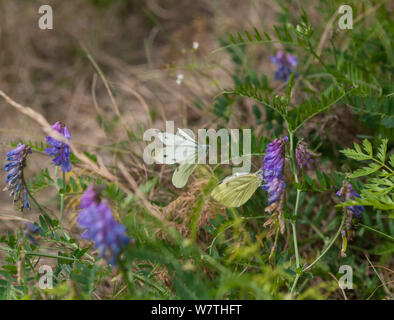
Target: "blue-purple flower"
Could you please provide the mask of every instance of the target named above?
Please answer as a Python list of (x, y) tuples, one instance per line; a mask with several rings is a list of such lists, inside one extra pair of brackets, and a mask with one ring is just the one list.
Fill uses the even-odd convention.
[(280, 50), (276, 54), (276, 56), (271, 56), (271, 62), (276, 65), (278, 67), (275, 73), (275, 80), (280, 80), (287, 81), (290, 76), (292, 72), (295, 72), (296, 77), (297, 75), (296, 68), (298, 64), (298, 59), (297, 57), (290, 54), (291, 53), (286, 53)]
[(80, 227), (87, 230), (82, 235), (83, 238), (93, 241), (96, 248), (99, 252), (100, 256), (106, 260), (112, 265), (116, 265), (117, 258), (120, 253), (122, 248), (129, 243), (130, 240), (127, 236), (125, 226), (116, 221), (107, 200), (100, 200), (99, 196), (95, 191), (95, 187), (89, 187), (81, 198), (81, 206), (83, 210), (80, 211), (77, 222)]
[(81, 196), (80, 201), (80, 207), (81, 209), (85, 209), (91, 206), (92, 205), (98, 205), (100, 202), (100, 193), (104, 188), (104, 186), (102, 186), (90, 185), (85, 191), (83, 195)]
[(39, 244), (36, 238), (36, 237), (40, 232), (40, 228), (34, 224), (30, 222), (29, 222), (25, 224), (24, 236), (28, 238), (35, 246), (38, 246)]
[[(67, 172), (71, 171), (70, 152), (70, 148), (67, 144), (52, 137), (46, 136), (46, 142), (51, 146), (45, 149), (45, 153), (53, 157), (54, 157), (53, 162), (56, 166), (61, 166), (63, 171), (63, 172)], [(68, 128), (58, 121), (54, 124), (51, 128), (62, 134), (69, 142), (71, 138)]]
[(310, 165), (313, 161), (311, 153), (308, 148), (308, 144), (304, 141), (300, 141), (297, 145), (296, 150), (295, 149), (297, 163), (301, 170), (304, 167), (310, 168)]
[(26, 165), (26, 159), (28, 155), (32, 153), (30, 146), (19, 143), (17, 147), (6, 154), (8, 163), (5, 166), (5, 170), (8, 174), (6, 180), (7, 186), (3, 191), (9, 190), (11, 191), (10, 196), (13, 196), (14, 203), (20, 202), (21, 212), (24, 209), (30, 208), (29, 198), (27, 188), (25, 184), (23, 173), (24, 168)]
[[(350, 183), (344, 180), (341, 189), (335, 194), (339, 197), (342, 197), (343, 202), (344, 201), (349, 200), (353, 200), (356, 198), (360, 198), (360, 195), (355, 191)], [(364, 207), (360, 205), (355, 205), (357, 206), (350, 206), (348, 207), (351, 212), (359, 219), (362, 219), (362, 214), (365, 209)]]
[[(282, 139), (276, 138), (275, 140), (268, 144), (264, 158), (263, 165), (263, 174), (265, 183), (262, 187), (263, 190), (267, 191), (268, 197), (269, 205), (280, 202), (280, 206), (282, 198), (286, 185), (283, 173), (284, 162), (285, 160), (284, 154), (285, 148), (285, 143), (289, 139), (285, 137)], [(275, 209), (280, 209), (277, 205)]]

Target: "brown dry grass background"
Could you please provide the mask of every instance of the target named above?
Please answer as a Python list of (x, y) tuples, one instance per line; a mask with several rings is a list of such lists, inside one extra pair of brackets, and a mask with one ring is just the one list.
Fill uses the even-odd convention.
[[(202, 0), (196, 1), (116, 0), (104, 7), (92, 6), (93, 1), (79, 0), (62, 1), (0, 0), (0, 89), (18, 102), (40, 113), (51, 123), (60, 120), (67, 124), (72, 134), (72, 139), (79, 149), (97, 153), (110, 162), (110, 157), (103, 147), (127, 137), (123, 125), (140, 137), (144, 129), (151, 127), (163, 128), (164, 120), (175, 120), (176, 124), (192, 127), (215, 126), (207, 111), (202, 111), (193, 106), (196, 96), (209, 107), (219, 89), (212, 84), (214, 79), (223, 88), (232, 81), (219, 65), (231, 69), (231, 63), (225, 53), (209, 54), (218, 47), (217, 37), (227, 32), (249, 27), (253, 25), (271, 28), (278, 8), (274, 1), (244, 1), (228, 0), (216, 1)], [(39, 125), (1, 100), (0, 137), (2, 155), (9, 149), (8, 143), (19, 139), (37, 141), (42, 141), (46, 138)], [(105, 86), (92, 63), (87, 57), (84, 47), (88, 50), (96, 63), (100, 66), (113, 90), (122, 118), (112, 130), (110, 140), (97, 120), (98, 113), (110, 121), (116, 114)], [(54, 30), (41, 30), (38, 26), (38, 7), (43, 4), (51, 4), (54, 15)], [(30, 161), (26, 176), (30, 177), (38, 169), (48, 167), (53, 168), (48, 157), (36, 154)], [(2, 192), (0, 196), (0, 207), (4, 216), (16, 214), (6, 193)], [(39, 200), (49, 206), (53, 205), (55, 191), (38, 195)], [(269, 52), (256, 52), (260, 62), (273, 71), (268, 61)], [(2, 229), (12, 229), (16, 224), (9, 220), (1, 220)], [(185, 78), (181, 86), (176, 84), (177, 73), (183, 73)], [(139, 161), (136, 156), (141, 155), (141, 149), (135, 144), (135, 153), (131, 161)], [(192, 52), (192, 41), (199, 41), (199, 50)], [(142, 164), (135, 163), (137, 183)], [(0, 167), (4, 167), (5, 159), (1, 156)]]

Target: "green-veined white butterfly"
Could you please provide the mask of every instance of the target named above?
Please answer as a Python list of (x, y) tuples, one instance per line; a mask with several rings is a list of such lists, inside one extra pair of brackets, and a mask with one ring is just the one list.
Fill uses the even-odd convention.
[(166, 132), (160, 132), (156, 135), (162, 143), (166, 145), (166, 147), (156, 148), (153, 158), (157, 163), (166, 164), (171, 164), (180, 163), (179, 167), (175, 170), (172, 178), (172, 182), (176, 188), (181, 188), (185, 186), (190, 176), (197, 166), (200, 158), (204, 157), (207, 151), (208, 147), (207, 145), (200, 145), (182, 129), (179, 128), (176, 135)]
[(254, 173), (237, 173), (231, 176), (227, 177), (219, 183), (219, 185), (214, 188), (211, 194), (214, 199), (219, 202), (228, 207), (238, 207), (244, 204), (248, 200), (249, 200), (256, 190), (263, 182), (263, 172), (260, 168), (260, 170)]

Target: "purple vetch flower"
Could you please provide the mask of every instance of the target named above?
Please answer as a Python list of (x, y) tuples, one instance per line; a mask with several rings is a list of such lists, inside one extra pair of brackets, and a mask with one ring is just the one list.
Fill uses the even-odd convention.
[[(63, 172), (67, 172), (71, 171), (70, 152), (70, 148), (67, 144), (52, 137), (46, 136), (46, 142), (51, 146), (45, 149), (45, 153), (53, 157), (54, 157), (53, 162), (56, 166), (61, 166), (63, 171)], [(69, 142), (71, 138), (68, 128), (59, 121), (54, 124), (51, 128), (62, 134)]]
[[(342, 200), (345, 201), (351, 199), (349, 200), (353, 200), (356, 198), (360, 198), (360, 195), (355, 191), (350, 183), (344, 180), (341, 189), (335, 194), (339, 197), (342, 197)], [(350, 206), (348, 207), (353, 214), (359, 219), (362, 219), (362, 214), (365, 209), (364, 207), (360, 205), (355, 205), (357, 206)]]
[(86, 229), (86, 230), (82, 235), (83, 238), (93, 241), (96, 248), (99, 252), (101, 257), (105, 259), (112, 265), (116, 265), (116, 260), (122, 248), (129, 243), (130, 239), (126, 236), (126, 230), (125, 226), (116, 221), (106, 199), (99, 202), (98, 195), (95, 191), (94, 187), (89, 187), (81, 198), (81, 204), (84, 208), (80, 212), (77, 220), (79, 227)]
[(313, 160), (311, 157), (311, 153), (308, 148), (308, 144), (304, 141), (300, 141), (297, 145), (296, 150), (295, 149), (297, 163), (301, 170), (304, 167), (310, 168), (310, 164), (314, 161)]
[(280, 50), (276, 54), (276, 56), (271, 56), (271, 62), (276, 65), (278, 66), (278, 67), (275, 73), (275, 80), (280, 80), (287, 81), (290, 76), (292, 72), (295, 72), (296, 77), (297, 75), (296, 68), (298, 64), (298, 59), (297, 57), (290, 54), (291, 53), (286, 53)]
[(263, 174), (265, 183), (262, 187), (263, 190), (267, 191), (268, 195), (269, 205), (270, 205), (279, 201), (281, 206), (282, 195), (283, 196), (286, 185), (283, 173), (283, 168), (285, 159), (284, 155), (285, 147), (285, 143), (289, 139), (285, 137), (282, 139), (276, 138), (275, 140), (268, 144), (264, 158), (263, 169)]
[(30, 208), (29, 198), (23, 175), (23, 170), (26, 165), (26, 159), (28, 155), (32, 153), (31, 147), (23, 144), (19, 143), (17, 147), (6, 154), (8, 163), (5, 166), (5, 171), (8, 172), (6, 181), (7, 185), (4, 189), (4, 191), (9, 190), (11, 191), (10, 196), (13, 196), (14, 203), (19, 201), (21, 210), (25, 209)]
[(40, 233), (40, 228), (34, 224), (30, 222), (29, 222), (25, 224), (24, 236), (28, 238), (35, 246), (39, 246), (39, 244), (36, 239), (35, 236)]
[(81, 196), (80, 201), (80, 207), (81, 209), (85, 209), (89, 207), (94, 204), (94, 205), (98, 205), (100, 202), (100, 193), (104, 188), (104, 186), (102, 186), (90, 185), (85, 191), (83, 195)]

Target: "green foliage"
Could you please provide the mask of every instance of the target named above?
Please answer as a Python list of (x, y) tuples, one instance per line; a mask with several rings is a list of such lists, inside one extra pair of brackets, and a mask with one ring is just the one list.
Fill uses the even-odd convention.
[(370, 161), (367, 165), (354, 171), (354, 172), (349, 175), (349, 178), (357, 178), (365, 176), (369, 176), (368, 179), (360, 193), (361, 198), (344, 203), (344, 205), (358, 205), (371, 206), (377, 209), (394, 211), (394, 191), (394, 154), (390, 155), (388, 163), (386, 163), (388, 139), (383, 139), (376, 154), (374, 156), (372, 144), (366, 139), (363, 141), (362, 150), (359, 144), (355, 143), (353, 149), (349, 149), (341, 150), (342, 153), (349, 158), (359, 161)]
[(392, 96), (388, 96), (380, 98), (370, 96), (364, 99), (363, 97), (359, 96), (350, 96), (349, 99), (348, 104), (352, 106), (356, 113), (360, 115), (360, 120), (370, 124), (375, 124), (375, 127), (383, 126), (384, 127), (390, 129), (394, 128), (394, 99)]
[(30, 192), (34, 194), (44, 189), (54, 185), (54, 181), (51, 177), (48, 168), (40, 170), (40, 172), (35, 173), (34, 179), (30, 180), (28, 184), (28, 188)]
[[(300, 299), (337, 299), (340, 293), (332, 276), (340, 277), (338, 266), (345, 264), (353, 266), (355, 290), (347, 293), (351, 299), (367, 299), (373, 291), (373, 298), (384, 299), (388, 296), (377, 273), (366, 272), (374, 263), (389, 264), (393, 254), (392, 238), (394, 221), (385, 217), (393, 215), (394, 158), (391, 140), (394, 114), (392, 97), (393, 51), (390, 41), (394, 29), (383, 6), (377, 12), (378, 21), (365, 27), (361, 20), (351, 32), (323, 34), (328, 21), (341, 3), (320, 1), (315, 5), (323, 23), (313, 26), (303, 8), (299, 17), (294, 14), (291, 0), (277, 3), (283, 10), (278, 17), (282, 24), (273, 26), (272, 35), (255, 27), (230, 35), (227, 41), (219, 37), (219, 44), (228, 58), (223, 69), (228, 73), (231, 89), (222, 90), (216, 78), (211, 80), (223, 92), (214, 98), (209, 108), (203, 97), (192, 98), (205, 123), (213, 122), (218, 129), (233, 126), (252, 129), (252, 170), (259, 170), (268, 143), (277, 137), (288, 136), (284, 176), (286, 181), (282, 213), (284, 232), (275, 228), (272, 235), (266, 223), (275, 216), (267, 210), (269, 206), (266, 191), (259, 187), (251, 198), (239, 208), (223, 208), (213, 201), (209, 194), (216, 184), (231, 172), (228, 165), (199, 166), (185, 190), (176, 189), (168, 184), (168, 172), (155, 165), (144, 167), (133, 147), (140, 147), (142, 127), (128, 132), (125, 140), (117, 141), (116, 131), (122, 117), (103, 114), (97, 116), (98, 124), (111, 141), (102, 158), (106, 164), (114, 160), (107, 168), (116, 179), (105, 179), (85, 166), (72, 154), (73, 171), (64, 178), (52, 173), (52, 169), (42, 168), (26, 183), (32, 196), (48, 194), (45, 206), (33, 200), (32, 208), (38, 216), (34, 223), (40, 230), (31, 241), (22, 226), (0, 236), (1, 265), (0, 272), (0, 299), (97, 299), (97, 291), (103, 299), (285, 299), (293, 297)], [(131, 241), (119, 256), (117, 267), (110, 266), (98, 257), (94, 244), (81, 240), (81, 231), (75, 225), (80, 196), (90, 184), (104, 185), (103, 198), (107, 199), (115, 216), (126, 228)], [(334, 193), (349, 178), (362, 197), (340, 203), (338, 207), (361, 205), (366, 207), (362, 221), (358, 225), (346, 220), (354, 237), (348, 241), (347, 256), (340, 256), (341, 246), (337, 237), (345, 231), (343, 210), (334, 207), (340, 200)], [(274, 82), (273, 75), (259, 67), (264, 63), (255, 59), (264, 49), (264, 58), (273, 53), (273, 44), (299, 57), (299, 65), (288, 81), (283, 83)], [(314, 151), (315, 162), (310, 169), (297, 167), (294, 149), (302, 136)], [(42, 290), (37, 287), (39, 276), (36, 269), (45, 262), (54, 267), (54, 289)], [(331, 108), (349, 106), (343, 137), (337, 125), (331, 133), (329, 121), (335, 122), (340, 116)], [(130, 175), (138, 183), (138, 190), (117, 167), (118, 162), (124, 163)], [(362, 144), (338, 152), (348, 140), (357, 138), (365, 138)], [(46, 143), (28, 141), (34, 152), (43, 155)], [(89, 0), (94, 7), (106, 9), (112, 3), (106, 0)], [(86, 157), (99, 164), (96, 154), (85, 152)], [(253, 106), (243, 105), (243, 98), (254, 99)], [(250, 45), (256, 45), (259, 51), (257, 55), (250, 54)], [(64, 216), (70, 221), (70, 229), (65, 229)]]
[[(289, 108), (289, 97), (283, 97), (273, 94), (270, 97), (266, 92), (265, 94), (261, 88), (251, 85), (240, 85), (234, 89), (230, 89), (226, 94), (233, 94), (249, 98), (251, 98), (265, 106), (277, 112), (286, 122), (290, 131), (294, 132), (301, 128), (305, 122), (318, 114), (327, 110), (332, 106), (340, 102), (345, 97), (346, 93), (341, 90), (337, 89), (332, 90), (329, 94), (322, 94), (318, 97), (312, 97), (306, 100), (297, 107), (296, 106)], [(290, 81), (289, 89), (290, 93), (292, 85)]]

